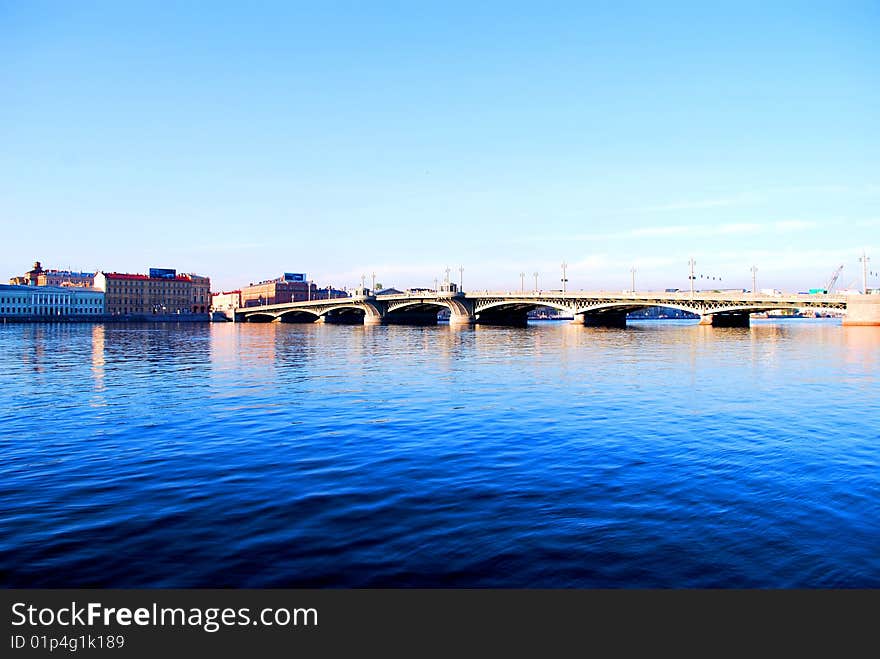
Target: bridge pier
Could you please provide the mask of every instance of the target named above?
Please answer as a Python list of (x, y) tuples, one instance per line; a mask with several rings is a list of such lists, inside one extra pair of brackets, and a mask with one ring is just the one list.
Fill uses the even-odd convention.
[(700, 325), (707, 325), (715, 327), (736, 328), (746, 328), (750, 327), (750, 314), (747, 312), (739, 313), (723, 313), (702, 315), (699, 322)]
[(847, 297), (847, 312), (842, 321), (843, 326), (880, 326), (880, 295), (870, 294), (872, 295), (853, 295)]
[(474, 315), (456, 314), (452, 314), (449, 318), (449, 324), (457, 326), (473, 325), (476, 321)]
[(627, 324), (626, 321), (627, 315), (627, 311), (605, 311), (607, 312), (585, 313), (575, 314), (571, 323), (591, 327), (626, 328)]

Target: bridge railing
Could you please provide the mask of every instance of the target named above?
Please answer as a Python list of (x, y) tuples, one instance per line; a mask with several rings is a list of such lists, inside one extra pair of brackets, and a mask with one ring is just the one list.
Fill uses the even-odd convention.
[(698, 291), (636, 291), (579, 290), (573, 291), (549, 290), (527, 291), (495, 290), (484, 289), (451, 294), (444, 291), (418, 291), (372, 296), (354, 296), (311, 300), (237, 308), (236, 313), (252, 313), (302, 307), (332, 306), (370, 300), (387, 301), (421, 299), (443, 299), (451, 297), (460, 297), (473, 300), (483, 298), (522, 299), (538, 301), (542, 299), (582, 300), (589, 299), (652, 301), (704, 301), (709, 302), (716, 301), (782, 303), (814, 303), (845, 304), (848, 296), (840, 294), (782, 293), (773, 294), (744, 292)]
[[(806, 301), (845, 301), (847, 296), (839, 294), (779, 293), (774, 294), (728, 291), (657, 291), (635, 291), (581, 290), (573, 291), (549, 290), (527, 291), (493, 290), (469, 290), (460, 294), (466, 298), (496, 297), (518, 299), (563, 298), (571, 299), (590, 298), (615, 299), (654, 299), (677, 300), (725, 300), (738, 299), (750, 301), (785, 301), (789, 300)], [(405, 299), (419, 299), (439, 297), (448, 297), (447, 293), (423, 292), (375, 296), (380, 300)]]

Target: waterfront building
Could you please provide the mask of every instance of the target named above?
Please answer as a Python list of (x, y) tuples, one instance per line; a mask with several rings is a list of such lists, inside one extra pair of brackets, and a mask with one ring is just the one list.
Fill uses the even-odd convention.
[(53, 286), (7, 285), (0, 284), (0, 318), (30, 318), (43, 319), (97, 316), (104, 314), (104, 294), (101, 290), (79, 286)]
[(95, 287), (105, 292), (105, 312), (112, 315), (179, 314), (202, 313), (207, 312), (207, 306), (210, 293), (210, 278), (192, 274), (178, 275), (175, 270), (167, 269), (151, 268), (149, 275), (141, 274), (106, 272), (98, 272), (95, 276)]
[(316, 299), (330, 299), (350, 297), (351, 293), (345, 289), (341, 290), (328, 286), (329, 287), (317, 288), (315, 290)]
[(241, 291), (239, 290), (212, 293), (211, 311), (231, 311), (241, 306)]
[(184, 276), (189, 278), (192, 283), (192, 313), (208, 313), (211, 302), (210, 279), (211, 278), (191, 273)]
[(308, 281), (304, 273), (284, 273), (280, 277), (256, 283), (252, 283), (240, 289), (240, 306), (247, 307), (286, 303), (318, 299), (323, 291), (326, 296), (326, 291), (317, 289), (314, 283)]
[(95, 272), (81, 272), (66, 270), (44, 269), (39, 261), (36, 261), (31, 271), (26, 272), (23, 276), (14, 277), (9, 280), (10, 285), (54, 286), (93, 287)]

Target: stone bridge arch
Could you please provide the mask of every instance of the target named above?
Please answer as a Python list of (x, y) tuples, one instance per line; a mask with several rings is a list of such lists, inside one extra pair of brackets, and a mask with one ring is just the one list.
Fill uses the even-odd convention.
[(244, 315), (246, 322), (261, 323), (268, 323), (276, 321), (277, 315), (270, 312), (258, 311), (260, 312), (249, 312)]
[(291, 309), (277, 314), (276, 321), (283, 323), (312, 323), (316, 322), (320, 319), (320, 315), (310, 310), (302, 309)]
[(473, 315), (469, 304), (461, 300), (439, 297), (440, 298), (401, 300), (391, 301), (387, 303), (383, 319), (386, 324), (404, 324), (427, 325), (436, 324), (439, 312), (448, 311), (450, 315), (450, 324), (456, 324), (469, 323), (473, 322)]
[(560, 300), (550, 299), (530, 299), (501, 298), (486, 300), (475, 305), (475, 321), (480, 324), (497, 325), (516, 325), (523, 326), (527, 324), (528, 313), (538, 308), (545, 307), (553, 308), (566, 314), (575, 314), (575, 307)]
[(382, 313), (377, 307), (370, 303), (363, 301), (356, 301), (354, 302), (343, 302), (331, 305), (327, 305), (318, 311), (318, 315), (323, 322), (341, 324), (377, 324), (381, 322), (382, 318)]
[(692, 313), (697, 315), (701, 315), (705, 312), (697, 305), (669, 302), (649, 302), (649, 303), (638, 301), (609, 301), (586, 304), (580, 304), (575, 309), (575, 314), (585, 314), (611, 312), (621, 312), (628, 313), (654, 307), (667, 308)]
[(553, 299), (543, 300), (498, 299), (493, 299), (477, 305), (474, 312), (479, 313), (501, 309), (502, 310), (510, 308), (532, 310), (541, 307), (548, 307), (556, 309), (563, 312), (574, 313), (575, 309), (574, 305), (568, 304)]

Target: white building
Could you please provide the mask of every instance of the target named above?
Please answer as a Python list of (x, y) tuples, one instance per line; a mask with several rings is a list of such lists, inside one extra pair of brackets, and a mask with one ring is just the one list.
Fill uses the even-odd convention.
[(0, 285), (0, 317), (32, 317), (36, 319), (45, 319), (71, 317), (84, 317), (104, 314), (104, 292), (93, 288), (75, 287)]
[(212, 294), (211, 311), (232, 311), (242, 306), (241, 301), (241, 290), (218, 292)]

